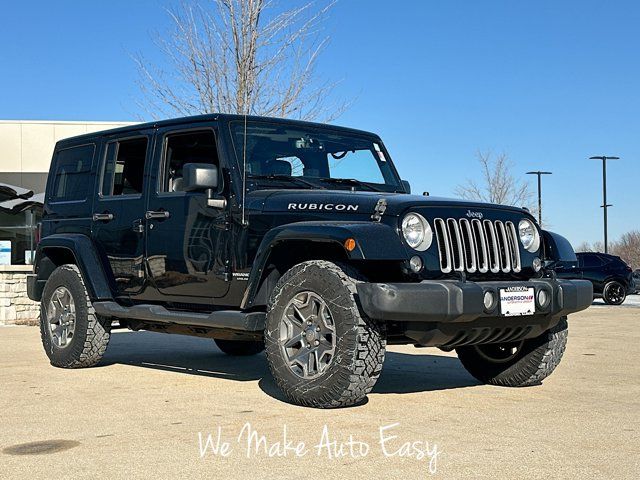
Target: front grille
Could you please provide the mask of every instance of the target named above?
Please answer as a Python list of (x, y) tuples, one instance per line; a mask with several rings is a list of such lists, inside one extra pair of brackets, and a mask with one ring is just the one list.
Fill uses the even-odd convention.
[(434, 222), (434, 228), (439, 254), (440, 268), (443, 273), (449, 273), (453, 271), (464, 271), (470, 273), (500, 273), (521, 272), (521, 262), (515, 225), (509, 221), (505, 222), (475, 219), (471, 220), (450, 218), (446, 219), (436, 218)]

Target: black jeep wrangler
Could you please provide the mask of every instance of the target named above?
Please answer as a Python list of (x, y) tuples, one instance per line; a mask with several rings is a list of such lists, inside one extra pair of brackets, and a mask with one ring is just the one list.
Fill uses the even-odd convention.
[(133, 329), (211, 337), (227, 355), (252, 355), (264, 350), (274, 378), (288, 399), (302, 405), (325, 408), (351, 405), (362, 401), (380, 375), (387, 344), (412, 344), (456, 351), (465, 368), (480, 381), (507, 386), (537, 385), (559, 364), (567, 340), (567, 315), (590, 306), (593, 288), (588, 281), (555, 279), (553, 263), (577, 261), (571, 246), (563, 237), (541, 230), (530, 213), (520, 208), (411, 195), (408, 182), (401, 180), (381, 139), (374, 134), (346, 128), (295, 121), (230, 115), (208, 115), (132, 126), (63, 140), (57, 144), (52, 160), (34, 274), (28, 279), (29, 298), (41, 302), (41, 331), (43, 344), (53, 366), (68, 368), (95, 366), (107, 348), (112, 324)]

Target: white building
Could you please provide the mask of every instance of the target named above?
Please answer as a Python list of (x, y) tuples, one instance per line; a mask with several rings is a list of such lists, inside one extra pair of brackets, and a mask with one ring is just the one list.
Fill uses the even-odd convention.
[(58, 140), (86, 133), (114, 128), (130, 124), (134, 122), (81, 122), (59, 121), (10, 121), (0, 120), (0, 183), (4, 183), (18, 186), (32, 190), (36, 193), (43, 192), (52, 155), (54, 146)]
[[(37, 316), (38, 309), (26, 296), (26, 273), (31, 271), (31, 260), (35, 241), (36, 227), (41, 210), (40, 206), (28, 205), (13, 205), (23, 203), (21, 199), (30, 199), (30, 192), (25, 194), (22, 188), (31, 191), (36, 195), (44, 191), (48, 172), (55, 144), (59, 140), (81, 134), (129, 125), (135, 122), (81, 122), (59, 121), (18, 121), (0, 120), (0, 324), (34, 320)], [(17, 201), (12, 200), (20, 195)]]

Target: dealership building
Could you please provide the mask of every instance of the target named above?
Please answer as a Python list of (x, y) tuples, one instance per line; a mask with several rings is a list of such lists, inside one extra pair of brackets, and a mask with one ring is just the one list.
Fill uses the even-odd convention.
[(58, 121), (0, 121), (0, 325), (35, 321), (38, 314), (38, 306), (29, 300), (26, 295), (26, 274), (32, 271), (33, 252), (37, 241), (37, 225), (41, 217), (47, 176), (55, 143), (62, 139), (87, 133), (128, 125), (134, 122), (80, 122)]

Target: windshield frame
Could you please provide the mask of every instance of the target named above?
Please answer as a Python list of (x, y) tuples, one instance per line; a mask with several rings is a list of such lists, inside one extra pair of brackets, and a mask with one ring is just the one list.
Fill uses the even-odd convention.
[[(392, 159), (384, 143), (378, 135), (371, 133), (342, 127), (291, 120), (273, 119), (264, 119), (248, 116), (247, 123), (253, 126), (271, 126), (279, 128), (287, 127), (307, 132), (312, 136), (316, 133), (326, 133), (342, 135), (349, 137), (356, 137), (378, 145), (389, 168), (389, 172), (396, 184), (370, 182), (353, 179), (365, 185), (365, 188), (346, 183), (342, 185), (330, 179), (334, 177), (289, 176), (293, 181), (288, 185), (285, 179), (270, 179), (258, 176), (246, 175), (246, 187), (248, 191), (267, 188), (272, 189), (284, 188), (289, 189), (306, 188), (294, 179), (298, 178), (311, 183), (318, 183), (317, 189), (349, 190), (368, 191), (378, 190), (383, 193), (407, 193), (405, 187)], [(243, 126), (244, 122), (242, 117), (236, 117), (227, 121), (227, 133), (230, 143), (229, 150), (235, 159), (238, 172), (242, 178), (243, 172), (242, 145), (236, 145), (234, 127)], [(336, 177), (337, 179), (352, 180), (348, 178)]]

